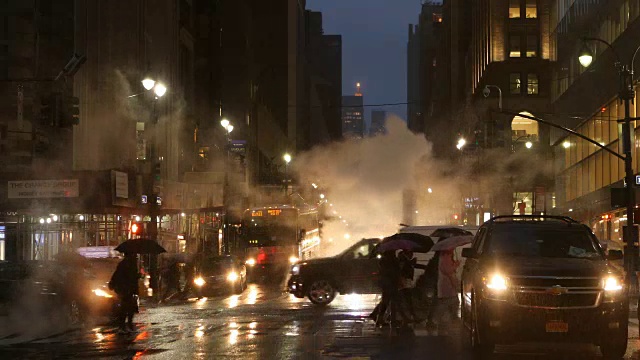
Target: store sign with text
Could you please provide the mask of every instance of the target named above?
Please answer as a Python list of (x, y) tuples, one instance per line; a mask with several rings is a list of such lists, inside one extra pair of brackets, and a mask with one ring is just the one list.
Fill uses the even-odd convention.
[(60, 198), (79, 197), (79, 181), (76, 179), (70, 179), (68, 180), (31, 180), (9, 181), (8, 184), (8, 199), (43, 198)]

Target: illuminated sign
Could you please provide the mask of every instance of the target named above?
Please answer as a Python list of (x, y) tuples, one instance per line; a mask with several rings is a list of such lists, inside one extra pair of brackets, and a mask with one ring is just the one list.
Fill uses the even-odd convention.
[(261, 217), (263, 216), (263, 212), (262, 210), (258, 210), (256, 211), (252, 211), (251, 214), (252, 217)]
[(282, 210), (278, 209), (271, 209), (267, 210), (269, 215), (273, 216), (277, 216), (281, 214)]

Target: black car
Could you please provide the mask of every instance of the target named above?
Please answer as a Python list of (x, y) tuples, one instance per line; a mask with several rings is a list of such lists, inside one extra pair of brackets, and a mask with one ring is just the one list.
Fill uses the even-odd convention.
[(40, 315), (70, 325), (80, 325), (88, 310), (85, 293), (90, 291), (90, 286), (85, 280), (84, 273), (52, 261), (23, 261), (19, 262), (0, 262), (0, 305), (7, 311), (21, 312)]
[(337, 293), (348, 294), (354, 293), (367, 294), (380, 292), (377, 285), (378, 279), (378, 260), (373, 255), (374, 248), (381, 240), (379, 238), (361, 240), (337, 256), (301, 261), (292, 266), (290, 278), (288, 282), (288, 291), (299, 298), (308, 297), (311, 302), (318, 305), (326, 305), (333, 301)]
[(247, 286), (247, 270), (242, 260), (233, 256), (218, 256), (206, 258), (200, 261), (196, 268), (196, 274), (193, 281), (195, 291), (198, 296), (205, 296), (214, 292), (231, 292), (237, 294), (243, 293)]
[(470, 340), (473, 347), (483, 353), (492, 353), (496, 344), (523, 342), (588, 342), (599, 346), (605, 357), (620, 358), (625, 354), (628, 334), (629, 300), (623, 272), (608, 261), (622, 258), (621, 252), (610, 251), (607, 257), (595, 236), (588, 227), (568, 217), (542, 216), (499, 216), (488, 221), (478, 230), (471, 248), (464, 249), (462, 255), (467, 258), (462, 274), (462, 312), (463, 322), (470, 331)]

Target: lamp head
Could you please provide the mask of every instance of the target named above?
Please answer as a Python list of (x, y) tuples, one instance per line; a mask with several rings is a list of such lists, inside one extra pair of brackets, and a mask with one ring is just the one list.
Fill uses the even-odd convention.
[(288, 164), (292, 159), (291, 155), (287, 153), (285, 153), (283, 157), (284, 161)]
[(579, 61), (582, 66), (586, 68), (590, 66), (593, 60), (593, 55), (586, 43), (583, 43), (582, 47), (578, 56)]
[(154, 80), (150, 78), (146, 78), (142, 80), (142, 84), (145, 89), (147, 90), (151, 90), (155, 85), (155, 80)]
[(165, 85), (161, 83), (157, 83), (154, 87), (154, 92), (157, 97), (161, 97), (164, 96), (167, 91), (167, 89)]
[(225, 119), (222, 119), (220, 122), (221, 126), (226, 129), (227, 129), (227, 128), (230, 124), (229, 120)]

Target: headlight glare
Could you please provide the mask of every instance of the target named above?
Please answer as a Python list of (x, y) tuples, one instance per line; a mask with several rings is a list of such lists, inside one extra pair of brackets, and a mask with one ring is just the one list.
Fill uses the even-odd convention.
[(231, 282), (235, 282), (239, 277), (238, 273), (234, 271), (231, 271), (227, 276), (227, 280)]
[(603, 282), (603, 287), (606, 292), (615, 292), (620, 291), (623, 289), (623, 285), (621, 281), (617, 278), (612, 276), (608, 276), (610, 277), (605, 278)]
[(507, 283), (506, 278), (499, 274), (495, 274), (486, 279), (485, 277), (485, 286), (489, 289), (496, 291), (503, 291), (507, 289)]
[(108, 298), (112, 298), (114, 296), (101, 289), (95, 289), (91, 291), (96, 295), (96, 296)]
[(289, 262), (292, 264), (294, 264), (298, 262), (299, 260), (299, 258), (295, 256), (291, 256), (289, 259)]
[(296, 265), (298, 264), (294, 265), (293, 265), (291, 269), (291, 274), (294, 275), (299, 275), (300, 269), (300, 265)]
[(193, 280), (195, 285), (199, 287), (201, 287), (205, 285), (206, 281), (201, 277), (198, 277)]
[(256, 264), (256, 260), (252, 258), (250, 258), (246, 260), (245, 264), (246, 264), (250, 266), (254, 266)]

